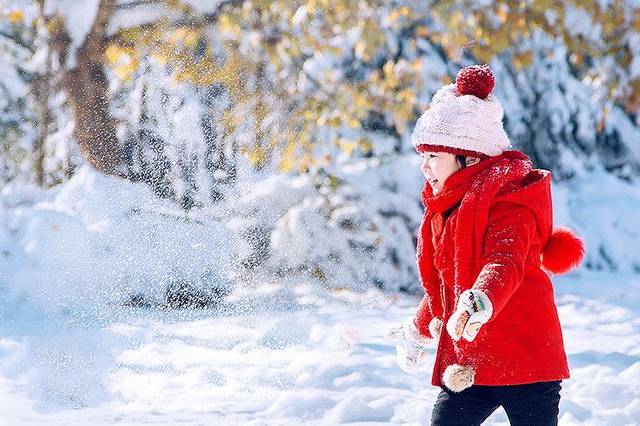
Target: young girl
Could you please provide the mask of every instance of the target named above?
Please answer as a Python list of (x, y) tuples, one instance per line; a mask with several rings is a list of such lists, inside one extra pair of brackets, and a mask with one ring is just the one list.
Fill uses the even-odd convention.
[(565, 273), (580, 263), (584, 253), (583, 243), (568, 228), (553, 229), (549, 170), (534, 169), (526, 154), (510, 149), (509, 140), (502, 126), (503, 108), (492, 93), (494, 78), (491, 69), (484, 65), (460, 69), (455, 83), (444, 86), (434, 95), (430, 107), (419, 119), (412, 135), (412, 143), (423, 158), (422, 169), (427, 181), (422, 193), (425, 212), (418, 237), (417, 260), (425, 295), (415, 315), (399, 328), (398, 361), (405, 370), (412, 372), (423, 355), (426, 343), (436, 342), (437, 350), (431, 384), (441, 387), (432, 415), (432, 425), (469, 425), (481, 423), (501, 405), (512, 424), (557, 425), (560, 382), (570, 376), (551, 282), (546, 272)]

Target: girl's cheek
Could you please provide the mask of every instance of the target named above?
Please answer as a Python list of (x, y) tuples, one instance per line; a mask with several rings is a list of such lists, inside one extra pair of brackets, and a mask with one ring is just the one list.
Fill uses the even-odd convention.
[(439, 180), (441, 177), (441, 173), (438, 167), (436, 166), (437, 167), (432, 167), (431, 169), (433, 177), (434, 177)]

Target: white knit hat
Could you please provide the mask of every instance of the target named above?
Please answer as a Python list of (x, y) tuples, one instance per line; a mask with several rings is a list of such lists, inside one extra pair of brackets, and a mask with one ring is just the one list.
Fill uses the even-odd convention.
[(491, 92), (494, 84), (493, 74), (487, 65), (480, 66), (476, 65), (460, 69), (455, 83), (443, 86), (434, 94), (429, 108), (419, 117), (411, 136), (411, 143), (417, 151), (441, 151), (481, 157), (499, 155), (506, 149), (512, 147), (502, 124), (504, 111), (502, 105)]

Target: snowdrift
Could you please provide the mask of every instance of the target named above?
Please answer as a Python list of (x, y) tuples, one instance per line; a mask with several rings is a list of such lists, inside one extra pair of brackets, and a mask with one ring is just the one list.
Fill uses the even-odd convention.
[(186, 216), (168, 201), (159, 200), (146, 185), (103, 175), (85, 166), (69, 181), (48, 191), (20, 186), (7, 186), (2, 190), (0, 217), (0, 286), (4, 298), (9, 298), (9, 304), (25, 301), (42, 310), (78, 309), (89, 310), (114, 304), (206, 304), (229, 291), (233, 273), (232, 267), (237, 247), (229, 229), (213, 219), (203, 220)]

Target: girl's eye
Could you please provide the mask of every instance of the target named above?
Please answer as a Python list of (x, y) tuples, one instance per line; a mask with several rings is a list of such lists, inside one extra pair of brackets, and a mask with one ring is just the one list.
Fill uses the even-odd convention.
[(430, 154), (429, 157), (432, 158), (436, 158), (437, 156), (433, 154)]

